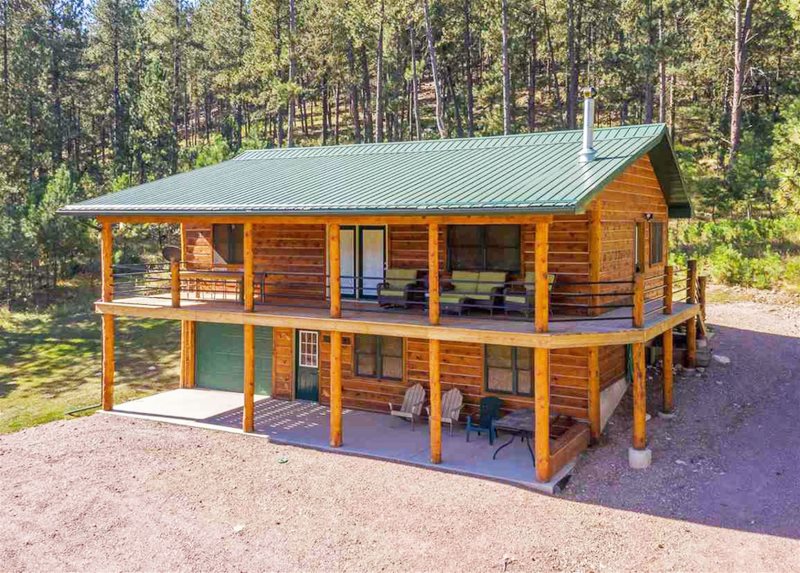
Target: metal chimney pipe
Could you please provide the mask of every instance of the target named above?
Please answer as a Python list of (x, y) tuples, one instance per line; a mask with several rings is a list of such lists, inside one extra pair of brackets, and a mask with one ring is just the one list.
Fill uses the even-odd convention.
[(584, 98), (584, 108), (583, 145), (579, 157), (579, 162), (584, 163), (590, 162), (594, 160), (596, 155), (596, 151), (593, 146), (594, 112), (594, 98), (598, 91), (593, 87), (587, 87), (583, 89)]

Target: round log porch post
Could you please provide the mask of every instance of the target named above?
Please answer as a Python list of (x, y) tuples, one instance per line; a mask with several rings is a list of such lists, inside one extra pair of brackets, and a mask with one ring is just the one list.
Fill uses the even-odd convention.
[(632, 446), (629, 450), (629, 465), (637, 470), (649, 467), (651, 460), (651, 451), (647, 449), (646, 428), (646, 375), (644, 343), (632, 343), (633, 365), (633, 427)]
[(661, 412), (662, 416), (670, 416), (673, 411), (673, 335), (671, 327), (665, 331), (662, 335), (663, 358), (662, 363), (663, 368), (662, 373), (662, 402), (663, 400)]
[(341, 251), (340, 224), (332, 223), (328, 225), (329, 262), (330, 284), (330, 316), (333, 318), (341, 318)]
[(552, 474), (550, 444), (550, 427), (549, 423), (550, 405), (550, 349), (534, 348), (534, 393), (535, 397), (534, 420), (534, 444), (536, 479), (541, 482), (547, 482), (551, 480)]
[(439, 339), (431, 339), (429, 342), (429, 379), (430, 401), (430, 416), (429, 420), (430, 436), (431, 462), (435, 464), (441, 463), (441, 395), (440, 372), (440, 351), (441, 345)]
[[(255, 325), (245, 323), (243, 327), (244, 337), (244, 381), (243, 390), (244, 394), (243, 427), (243, 432), (252, 432), (254, 428), (254, 402), (255, 380)], [(254, 273), (253, 240), (253, 223), (245, 223), (243, 233), (243, 296), (245, 312), (252, 312), (254, 308)]]
[[(685, 366), (691, 369), (695, 368), (696, 362), (697, 319), (695, 315), (686, 322), (687, 344), (685, 359)], [(688, 260), (687, 287), (687, 303), (692, 304), (697, 304), (697, 260)]]
[(330, 447), (341, 447), (343, 434), (342, 423), (342, 333), (337, 331), (332, 331), (330, 336), (331, 340), (330, 369)]
[(440, 292), (439, 269), (439, 248), (438, 244), (439, 226), (436, 222), (428, 224), (428, 298), (429, 322), (432, 326), (440, 324)]
[[(102, 318), (102, 409), (108, 411), (113, 409), (114, 400), (113, 396), (114, 390), (115, 358), (114, 354), (115, 348), (114, 315), (103, 313)], [(103, 220), (101, 230), (101, 262), (102, 302), (109, 302), (113, 301), (113, 247), (112, 224)]]

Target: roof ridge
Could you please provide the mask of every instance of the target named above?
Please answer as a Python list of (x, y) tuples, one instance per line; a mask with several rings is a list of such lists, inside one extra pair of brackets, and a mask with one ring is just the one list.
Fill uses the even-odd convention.
[[(285, 148), (272, 148), (247, 150), (234, 157), (234, 161), (245, 161), (330, 156), (379, 154), (384, 155), (404, 153), (426, 153), (442, 151), (454, 151), (468, 149), (511, 148), (541, 145), (552, 145), (573, 144), (581, 141), (582, 130), (562, 130), (554, 131), (458, 138), (354, 144), (354, 143), (329, 146), (316, 146)], [(636, 124), (638, 125), (604, 127), (595, 129), (595, 140), (650, 138), (661, 134), (665, 128), (665, 124)], [(642, 131), (646, 133), (628, 133)], [(617, 137), (608, 137), (608, 135), (617, 135)]]

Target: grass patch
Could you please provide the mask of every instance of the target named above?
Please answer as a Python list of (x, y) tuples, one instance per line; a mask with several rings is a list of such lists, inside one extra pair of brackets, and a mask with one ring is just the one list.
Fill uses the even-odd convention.
[[(99, 404), (101, 388), (100, 381), (101, 355), (100, 332), (100, 316), (92, 311), (93, 290), (85, 281), (77, 280), (60, 288), (55, 297), (58, 301), (43, 309), (24, 311), (0, 311), (0, 434), (64, 418), (67, 411)], [(117, 319), (116, 324), (116, 363), (115, 402), (122, 402), (177, 386), (179, 373), (180, 324), (175, 321), (140, 319)], [(79, 415), (91, 414), (93, 409)]]

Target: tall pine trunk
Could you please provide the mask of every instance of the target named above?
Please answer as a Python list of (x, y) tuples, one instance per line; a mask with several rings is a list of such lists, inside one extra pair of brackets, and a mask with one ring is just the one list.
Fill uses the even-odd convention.
[(357, 144), (362, 142), (361, 123), (359, 113), (359, 106), (358, 89), (356, 80), (355, 59), (352, 38), (348, 38), (347, 57), (349, 69), (349, 89), (350, 93), (349, 104), (349, 109), (353, 126), (354, 140)]
[(537, 55), (537, 48), (538, 41), (536, 31), (536, 25), (535, 21), (536, 17), (535, 10), (532, 15), (532, 21), (529, 25), (529, 48), (528, 71), (527, 94), (527, 126), (529, 132), (534, 132), (536, 128), (535, 105), (537, 73), (538, 62)]
[(463, 8), (464, 18), (464, 32), (463, 34), (466, 95), (467, 133), (468, 137), (473, 137), (475, 129), (474, 110), (474, 93), (473, 80), (472, 57), (471, 9), (471, 0), (464, 0)]
[(415, 27), (413, 21), (409, 26), (410, 45), (411, 55), (412, 74), (411, 89), (411, 114), (413, 115), (415, 132), (415, 136), (417, 140), (421, 139), (421, 122), (419, 113), (418, 90), (418, 82), (416, 48)]
[(430, 18), (428, 0), (423, 0), (424, 15), (426, 26), (426, 33), (433, 84), (435, 92), (435, 116), (438, 133), (441, 138), (448, 138), (448, 131), (444, 119), (445, 114), (442, 90), (438, 70), (436, 51), (436, 46)]
[(295, 81), (296, 69), (296, 56), (295, 52), (296, 32), (296, 0), (289, 0), (289, 63), (288, 82), (292, 91), (289, 96), (288, 109), (287, 147), (294, 147), (294, 141), (296, 105), (296, 100), (293, 82)]
[(503, 90), (503, 130), (506, 135), (510, 134), (512, 129), (512, 102), (509, 55), (509, 41), (508, 0), (501, 0), (502, 38), (502, 73), (503, 79), (502, 84)]
[(372, 99), (370, 77), (366, 48), (366, 45), (362, 42), (360, 50), (361, 76), (362, 74), (363, 113), (364, 133), (365, 141), (372, 141), (373, 137)]
[(728, 170), (734, 167), (741, 140), (742, 107), (744, 76), (747, 59), (747, 44), (749, 40), (752, 27), (752, 12), (754, 0), (734, 0), (734, 22), (735, 26), (733, 83), (730, 104), (730, 151), (728, 159)]
[(385, 12), (384, 0), (381, 0), (379, 33), (378, 37), (376, 59), (376, 91), (375, 95), (376, 103), (375, 121), (376, 119), (375, 142), (382, 142), (384, 138), (384, 119), (383, 100), (384, 96), (383, 91), (383, 83), (384, 79), (383, 62), (384, 24)]

